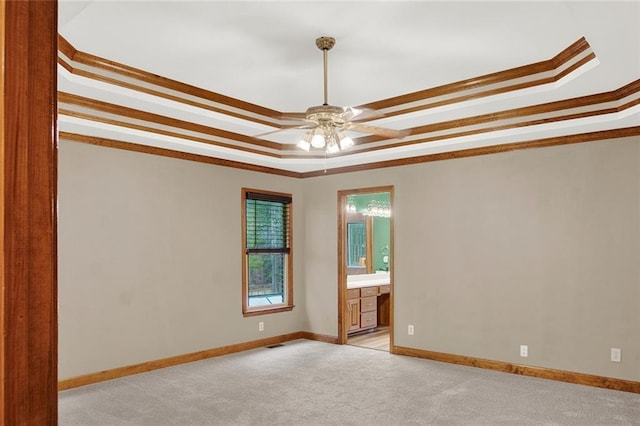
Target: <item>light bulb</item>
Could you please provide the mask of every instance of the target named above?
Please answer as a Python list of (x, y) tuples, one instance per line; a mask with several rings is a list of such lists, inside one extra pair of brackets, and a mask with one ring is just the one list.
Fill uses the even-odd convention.
[(323, 135), (319, 133), (315, 133), (312, 138), (310, 144), (315, 148), (321, 148), (325, 146), (325, 139)]
[(340, 143), (340, 147), (343, 151), (344, 150), (354, 145), (354, 141), (349, 136), (345, 136), (343, 132), (339, 132)]
[(297, 147), (303, 150), (308, 152), (310, 150), (311, 144), (305, 139), (307, 138), (303, 138), (297, 143)]
[(339, 152), (340, 150), (340, 148), (333, 138), (327, 146), (326, 151), (327, 154), (334, 154)]

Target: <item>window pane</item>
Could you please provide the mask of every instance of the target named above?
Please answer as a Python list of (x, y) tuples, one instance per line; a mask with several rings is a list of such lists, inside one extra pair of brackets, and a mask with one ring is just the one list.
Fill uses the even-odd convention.
[(366, 227), (365, 223), (348, 223), (347, 228), (348, 234), (347, 239), (348, 245), (347, 250), (348, 266), (352, 267), (357, 266), (361, 266), (360, 259), (362, 258), (366, 258)]
[(286, 254), (282, 253), (251, 253), (247, 255), (248, 259), (248, 303), (250, 307), (280, 304), (284, 303), (285, 298), (286, 262)]

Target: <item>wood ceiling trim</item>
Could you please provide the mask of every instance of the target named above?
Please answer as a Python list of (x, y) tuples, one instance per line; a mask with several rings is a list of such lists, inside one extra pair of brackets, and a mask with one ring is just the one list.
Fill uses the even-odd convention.
[[(441, 141), (446, 139), (517, 128), (577, 119), (622, 112), (640, 103), (640, 79), (613, 91), (548, 103), (508, 110), (444, 122), (435, 123), (410, 129), (411, 135), (405, 139), (392, 142), (388, 142), (383, 138), (376, 136), (368, 136), (355, 139), (356, 145), (349, 153), (354, 154), (410, 145), (420, 143)], [(636, 97), (623, 103), (624, 99)]]
[[(135, 80), (144, 81), (162, 87), (188, 94), (242, 110), (255, 112), (256, 114), (268, 117), (277, 117), (280, 113), (274, 110), (237, 99), (161, 76), (104, 58), (77, 50), (72, 46), (74, 53), (71, 59), (75, 62), (94, 68), (100, 69)], [(65, 40), (65, 44), (71, 44)], [(60, 38), (64, 39), (61, 35)]]
[(604, 141), (627, 137), (640, 136), (640, 126), (631, 127), (555, 137), (511, 143), (454, 151), (423, 155), (412, 157), (344, 167), (301, 173), (301, 178), (308, 178), (371, 170), (383, 168), (405, 166), (428, 162), (448, 160), (476, 156), (494, 154), (527, 149), (548, 147), (589, 142)]
[(86, 71), (69, 65), (72, 70), (72, 74), (82, 77), (142, 93), (158, 97), (199, 108), (213, 112), (265, 125), (274, 126), (273, 122), (259, 119), (248, 115), (244, 112), (239, 112), (207, 104), (203, 98), (201, 101), (186, 98), (180, 95), (176, 95), (159, 90), (138, 85)]
[(293, 172), (285, 170), (236, 161), (217, 158), (167, 149), (155, 147), (134, 143), (111, 139), (90, 136), (69, 132), (59, 132), (59, 139), (65, 141), (69, 141), (99, 146), (135, 152), (172, 158), (226, 167), (295, 178), (300, 178), (301, 174), (297, 172)]
[(543, 78), (533, 81), (520, 82), (514, 81), (512, 85), (491, 88), (487, 87), (484, 91), (480, 92), (463, 94), (459, 96), (450, 95), (449, 97), (445, 96), (430, 98), (430, 102), (424, 103), (421, 101), (403, 105), (395, 109), (386, 109), (379, 111), (387, 117), (402, 115), (424, 110), (436, 108), (476, 100), (480, 98), (485, 98), (526, 89), (536, 86), (554, 83), (580, 68), (588, 62), (596, 57), (592, 54), (578, 61), (556, 75)]
[[(621, 112), (638, 104), (640, 96), (640, 79), (614, 91), (542, 104), (416, 127), (411, 129), (411, 135), (401, 140), (390, 140), (377, 136), (367, 136), (356, 139), (356, 146), (350, 150), (339, 154), (345, 156), (380, 150), (492, 132), (563, 121)], [(265, 140), (121, 106), (66, 93), (59, 93), (59, 103), (81, 106), (98, 111), (103, 114), (113, 114), (122, 118), (117, 120), (84, 113), (82, 118), (156, 133), (210, 144), (222, 147), (287, 159), (316, 159), (323, 158), (325, 154), (316, 152), (304, 153), (298, 152), (293, 145), (277, 143)], [(131, 123), (134, 119), (155, 124), (155, 126), (136, 125)], [(60, 113), (81, 117), (77, 111), (73, 113), (67, 108)], [(195, 136), (187, 132), (201, 133), (213, 138)], [(171, 131), (163, 131), (158, 126), (172, 127)], [(622, 104), (622, 99), (637, 97)]]
[(59, 39), (64, 47), (60, 51), (69, 61), (59, 57), (58, 62), (72, 74), (178, 102), (253, 122), (276, 127), (281, 126), (279, 122), (282, 113), (277, 111), (233, 98), (137, 69), (126, 65), (77, 50), (59, 34)]
[[(615, 91), (442, 122), (412, 128), (410, 136), (401, 140), (388, 139), (378, 136), (365, 136), (355, 139), (356, 147), (333, 156), (346, 156), (387, 149), (513, 129), (624, 111), (638, 104), (637, 96), (640, 91), (640, 79)], [(319, 152), (300, 152), (291, 144), (283, 144), (117, 105), (61, 92), (60, 102), (67, 105), (61, 113), (78, 118), (169, 136), (281, 159), (322, 159), (325, 155)], [(369, 108), (386, 103), (402, 108), (391, 113), (395, 115), (456, 102), (461, 102), (558, 81), (596, 58), (585, 38), (581, 38), (551, 59), (373, 103), (363, 106)], [(281, 113), (267, 109), (248, 110), (238, 113), (238, 109), (256, 106), (241, 101), (161, 77), (121, 64), (78, 51), (60, 35), (59, 63), (74, 74), (204, 108), (217, 112), (257, 122), (254, 115), (267, 112), (271, 121), (261, 123), (280, 128), (286, 120), (276, 125), (276, 121), (281, 119)], [(220, 109), (210, 104), (203, 104), (197, 99), (229, 102)], [(96, 112), (86, 112), (77, 107), (89, 108)], [(99, 69), (103, 74), (97, 74), (91, 69)], [(624, 99), (635, 95), (636, 99)], [(66, 61), (75, 61), (73, 66)]]
[(296, 178), (310, 178), (322, 176), (373, 170), (383, 168), (404, 166), (436, 161), (440, 161), (528, 149), (617, 139), (627, 137), (640, 136), (640, 126), (553, 137), (453, 151), (376, 162), (307, 172), (297, 172), (236, 161), (217, 158), (139, 144), (104, 138), (95, 137), (68, 132), (59, 132), (59, 139), (154, 155), (234, 168)]
[(93, 110), (102, 113), (123, 117), (129, 120), (133, 119), (179, 129), (206, 134), (214, 137), (223, 138), (232, 141), (241, 142), (250, 145), (256, 145), (261, 147), (279, 151), (283, 148), (281, 143), (274, 142), (256, 138), (249, 136), (204, 125), (178, 119), (106, 102), (92, 99), (64, 92), (59, 92), (58, 98), (59, 104), (73, 105)]
[(463, 102), (509, 92), (557, 82), (597, 57), (583, 37), (551, 59), (473, 78), (403, 95), (369, 103), (361, 106), (379, 111), (388, 116), (393, 116), (436, 107)]
[(58, 50), (63, 53), (66, 57), (72, 60), (73, 60), (74, 57), (77, 51), (65, 38), (60, 35), (58, 35)]
[[(595, 55), (584, 37), (575, 42), (551, 59), (466, 80), (366, 104), (361, 107), (375, 109), (388, 116), (392, 116), (459, 103), (556, 82), (593, 60)], [(282, 128), (288, 124), (287, 120), (282, 118), (283, 113), (163, 77), (122, 64), (77, 50), (63, 37), (59, 35), (60, 53), (66, 56), (72, 64), (60, 57), (59, 63), (72, 74), (88, 78), (212, 111), (276, 128)]]
[(59, 92), (59, 115), (66, 116), (146, 132), (158, 135), (173, 137), (218, 147), (276, 158), (280, 158), (280, 153), (283, 149), (281, 144), (252, 138), (244, 135), (159, 115), (90, 99), (71, 94)]
[(129, 122), (110, 119), (89, 114), (62, 109), (58, 112), (62, 115), (92, 122), (144, 132), (156, 135), (170, 137), (209, 145), (221, 148), (230, 149), (236, 151), (242, 151), (248, 153), (257, 154), (275, 158), (281, 158), (281, 156), (275, 153), (242, 147), (235, 145), (213, 140), (206, 138), (168, 130), (159, 129), (156, 127), (144, 126), (146, 125), (133, 124)]

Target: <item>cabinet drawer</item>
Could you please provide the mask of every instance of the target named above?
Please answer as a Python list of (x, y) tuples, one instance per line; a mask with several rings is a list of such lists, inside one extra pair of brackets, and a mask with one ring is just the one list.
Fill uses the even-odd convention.
[(364, 312), (368, 312), (377, 310), (377, 297), (375, 296), (371, 296), (369, 297), (365, 297), (361, 298), (361, 300), (360, 311), (364, 313)]
[(361, 291), (360, 295), (361, 297), (376, 296), (377, 294), (377, 287), (366, 287), (360, 289)]
[(379, 294), (386, 294), (390, 293), (390, 285), (383, 285), (379, 286)]
[(360, 289), (356, 288), (357, 289), (347, 289), (347, 299), (359, 298), (360, 296)]
[(377, 315), (376, 311), (373, 311), (371, 312), (362, 313), (361, 315), (360, 324), (361, 322), (360, 327), (363, 328), (376, 327), (377, 325)]

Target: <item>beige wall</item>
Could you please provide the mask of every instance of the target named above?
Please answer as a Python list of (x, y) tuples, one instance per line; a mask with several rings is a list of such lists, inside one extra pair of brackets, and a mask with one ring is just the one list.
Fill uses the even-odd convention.
[[(304, 209), (303, 181), (221, 167), (69, 142), (61, 141), (59, 155), (59, 373), (60, 379), (143, 362), (307, 329), (304, 304), (305, 292), (302, 279), (295, 279), (294, 295), (297, 306), (292, 312), (244, 318), (241, 307), (241, 187), (246, 187), (293, 193), (294, 199), (294, 274), (302, 275), (304, 254), (302, 221), (297, 218)], [(258, 321), (265, 321), (265, 332), (258, 332)]]
[[(395, 344), (403, 346), (640, 381), (640, 151), (637, 138), (515, 152), (301, 180), (290, 179), (73, 143), (60, 143), (60, 378), (300, 330), (337, 336), (337, 190), (384, 185), (395, 186)], [(241, 316), (239, 195), (242, 185), (294, 193), (296, 306), (293, 312), (246, 319)], [(610, 347), (622, 347), (622, 364), (609, 362)], [(529, 358), (519, 358), (519, 344), (529, 345)], [(257, 332), (257, 320), (265, 320), (266, 332)], [(406, 336), (407, 324), (415, 325), (415, 336)]]
[[(321, 229), (335, 228), (336, 193), (338, 189), (383, 185), (395, 185), (395, 345), (640, 381), (640, 151), (637, 138), (513, 152), (320, 178), (306, 183), (307, 210), (324, 209), (328, 215), (315, 215)], [(318, 260), (308, 255), (306, 282), (310, 323), (323, 333), (337, 333), (337, 323), (323, 320), (328, 310), (334, 315), (337, 296), (325, 294), (326, 281), (319, 272), (330, 271), (330, 277), (336, 276), (335, 257)], [(317, 253), (334, 252), (337, 236), (318, 230), (305, 244), (308, 253), (312, 246)], [(610, 362), (610, 347), (622, 348), (622, 363)], [(520, 344), (529, 345), (529, 358), (519, 358)], [(415, 326), (415, 335), (407, 336), (407, 325)], [(310, 303), (317, 298), (323, 302), (319, 306)]]

